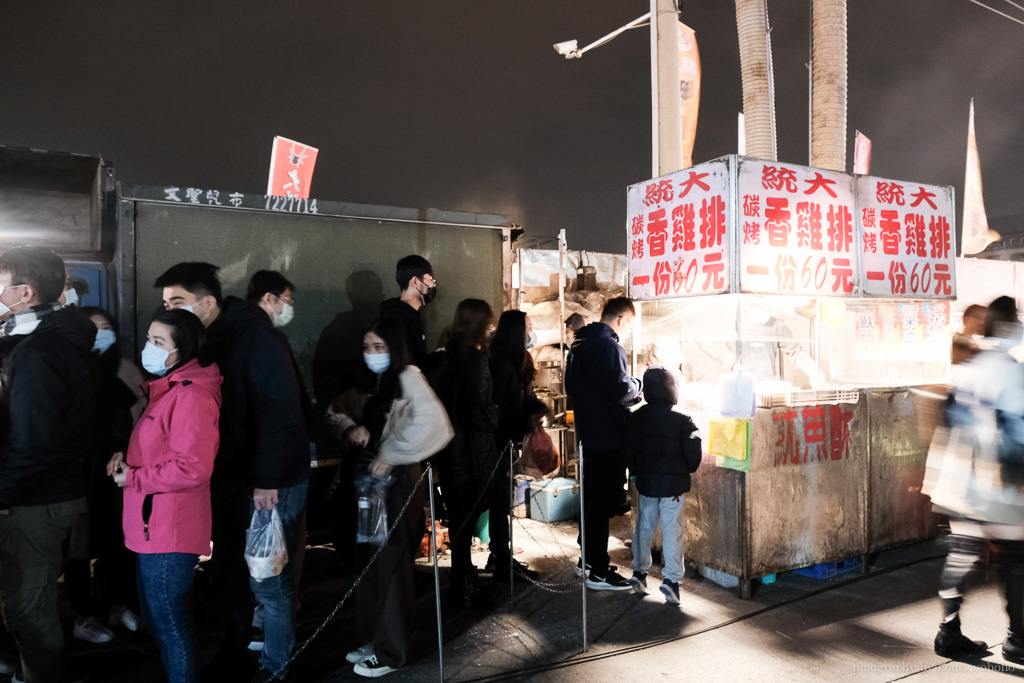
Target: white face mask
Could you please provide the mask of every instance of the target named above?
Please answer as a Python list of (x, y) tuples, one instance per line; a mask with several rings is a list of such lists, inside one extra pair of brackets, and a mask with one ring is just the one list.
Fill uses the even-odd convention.
[(79, 304), (80, 300), (78, 295), (77, 290), (72, 287), (64, 292), (65, 302), (63, 305), (65, 308), (70, 306)]
[(527, 350), (532, 349), (537, 344), (538, 338), (536, 331), (531, 331), (528, 336), (525, 346)]
[(166, 365), (167, 360), (172, 352), (177, 351), (177, 349), (168, 350), (162, 349), (149, 342), (147, 342), (141, 355), (142, 364), (144, 369), (154, 375), (161, 376), (167, 373), (169, 369)]
[(195, 306), (198, 306), (201, 302), (205, 300), (205, 297), (196, 301), (195, 304), (185, 305), (180, 307), (181, 310), (185, 310), (195, 315), (199, 318), (201, 322), (205, 323), (205, 321), (209, 316), (209, 310), (205, 316), (200, 316), (195, 310)]
[(378, 374), (384, 373), (390, 366), (390, 353), (384, 353), (374, 354), (364, 353), (364, 361), (369, 369), (375, 373)]
[(281, 313), (273, 312), (273, 323), (275, 327), (282, 327), (288, 324), (294, 318), (294, 308), (292, 304), (284, 302), (282, 311)]

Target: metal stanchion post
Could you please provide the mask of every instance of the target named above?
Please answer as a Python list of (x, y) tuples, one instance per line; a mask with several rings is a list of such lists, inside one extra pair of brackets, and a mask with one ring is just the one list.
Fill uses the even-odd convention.
[(436, 610), (437, 615), (438, 637), (439, 653), (440, 681), (444, 682), (443, 651), (442, 618), (441, 607), (437, 548), (436, 537), (436, 521), (434, 499), (434, 490), (432, 465), (428, 465), (428, 493), (430, 508), (430, 516), (431, 528), (430, 535), (434, 574)]
[(587, 574), (586, 551), (585, 520), (585, 493), (583, 471), (584, 460), (583, 445), (582, 440), (578, 445), (578, 480), (580, 488), (580, 536), (581, 558), (581, 567), (584, 579), (582, 583), (582, 618), (583, 640), (583, 651), (587, 652), (588, 648), (587, 627), (587, 591), (586, 580)]
[(513, 520), (515, 508), (515, 485), (513, 473), (514, 445), (510, 439), (507, 447), (509, 454), (509, 489), (510, 493), (509, 502), (509, 570), (510, 592), (509, 611), (514, 610), (514, 565)]

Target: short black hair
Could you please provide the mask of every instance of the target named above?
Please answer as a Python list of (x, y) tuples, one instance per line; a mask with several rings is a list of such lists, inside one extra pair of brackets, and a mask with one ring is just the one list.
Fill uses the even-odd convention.
[(411, 280), (415, 277), (421, 279), (428, 274), (433, 275), (430, 263), (424, 257), (417, 255), (410, 255), (398, 260), (396, 267), (396, 281), (402, 291), (406, 290)]
[(984, 331), (985, 337), (997, 337), (1002, 330), (1002, 325), (1006, 323), (1015, 323), (1019, 322), (1017, 314), (1017, 306), (1015, 301), (1012, 297), (1006, 296), (1000, 296), (989, 304), (985, 320)]
[(605, 322), (616, 319), (621, 316), (628, 314), (635, 316), (636, 312), (633, 302), (628, 297), (618, 297), (610, 300), (606, 303), (602, 312), (601, 321)]
[(207, 296), (213, 296), (219, 305), (222, 301), (222, 291), (220, 282), (218, 278), (219, 267), (205, 262), (184, 262), (174, 265), (157, 278), (153, 287), (161, 289), (166, 287), (179, 286), (199, 298)]
[(57, 302), (64, 290), (66, 271), (64, 261), (50, 249), (34, 246), (19, 246), (6, 250), (0, 258), (0, 271), (11, 275), (12, 285), (30, 285), (35, 292), (40, 304), (51, 304)]
[(246, 299), (256, 301), (260, 300), (268, 292), (275, 296), (279, 297), (287, 290), (295, 291), (295, 286), (279, 272), (267, 270), (260, 270), (253, 274), (247, 286)]
[(179, 309), (173, 309), (158, 312), (153, 318), (153, 322), (158, 322), (171, 328), (171, 339), (178, 351), (178, 361), (169, 371), (174, 370), (194, 359), (198, 359), (203, 366), (209, 365), (210, 361), (207, 354), (208, 348), (208, 336), (204, 326), (197, 316), (187, 310)]

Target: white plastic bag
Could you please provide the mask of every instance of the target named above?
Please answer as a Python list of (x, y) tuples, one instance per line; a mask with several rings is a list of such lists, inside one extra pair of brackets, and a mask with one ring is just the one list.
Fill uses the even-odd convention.
[(246, 537), (245, 557), (251, 577), (258, 582), (279, 575), (289, 560), (283, 526), (276, 508), (272, 510), (258, 510), (254, 511)]

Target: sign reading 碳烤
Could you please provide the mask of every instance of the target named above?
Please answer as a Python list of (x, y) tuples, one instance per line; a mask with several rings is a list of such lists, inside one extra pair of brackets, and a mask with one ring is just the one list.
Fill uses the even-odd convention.
[(724, 293), (792, 294), (805, 296), (955, 299), (953, 188), (894, 181), (732, 155), (628, 187), (627, 227), (630, 297), (643, 300)]

